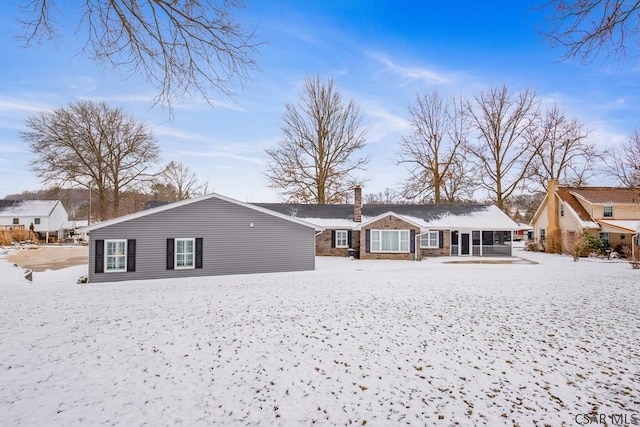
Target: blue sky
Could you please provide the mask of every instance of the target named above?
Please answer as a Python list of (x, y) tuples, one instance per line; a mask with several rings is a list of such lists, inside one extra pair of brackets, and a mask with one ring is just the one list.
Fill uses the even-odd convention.
[[(163, 162), (174, 160), (187, 164), (201, 180), (208, 181), (210, 190), (244, 201), (279, 201), (278, 191), (269, 188), (263, 174), (266, 157), (263, 149), (275, 145), (281, 137), (281, 117), (286, 103), (296, 103), (302, 81), (309, 76), (331, 77), (345, 99), (353, 99), (360, 107), (368, 133), (367, 153), (373, 158), (361, 178), (366, 181), (364, 191), (374, 193), (399, 186), (407, 175), (405, 168), (393, 165), (401, 135), (408, 133), (407, 108), (417, 95), (436, 89), (444, 95), (459, 94), (470, 96), (484, 89), (505, 84), (514, 90), (533, 88), (546, 106), (556, 102), (568, 116), (577, 118), (591, 130), (591, 140), (606, 150), (623, 141), (638, 126), (639, 94), (638, 66), (632, 57), (621, 63), (604, 63), (598, 60), (588, 66), (559, 60), (562, 51), (552, 49), (538, 31), (544, 24), (545, 12), (534, 9), (541, 2), (527, 1), (460, 2), (359, 0), (326, 1), (275, 0), (249, 2), (241, 13), (244, 24), (257, 29), (257, 37), (265, 42), (256, 58), (260, 69), (233, 101), (222, 97), (214, 109), (196, 99), (177, 104), (172, 121), (167, 112), (151, 105), (155, 90), (136, 77), (124, 81), (118, 73), (76, 55), (83, 44), (71, 29), (55, 42), (23, 50), (14, 37), (22, 31), (17, 22), (17, 7), (9, 1), (0, 4), (0, 54), (4, 61), (0, 71), (0, 196), (43, 187), (28, 166), (33, 156), (19, 134), (27, 117), (80, 100), (102, 100), (145, 122), (155, 134), (161, 147)], [(605, 178), (595, 179), (590, 184), (610, 184)]]

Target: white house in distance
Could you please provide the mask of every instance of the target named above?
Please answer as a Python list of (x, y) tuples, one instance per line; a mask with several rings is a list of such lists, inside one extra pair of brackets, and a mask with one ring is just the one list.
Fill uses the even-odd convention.
[(33, 224), (35, 232), (45, 237), (48, 243), (50, 236), (55, 236), (58, 240), (63, 238), (63, 225), (68, 222), (68, 214), (60, 201), (56, 200), (0, 200), (0, 227), (5, 228), (10, 228), (17, 227), (27, 229)]

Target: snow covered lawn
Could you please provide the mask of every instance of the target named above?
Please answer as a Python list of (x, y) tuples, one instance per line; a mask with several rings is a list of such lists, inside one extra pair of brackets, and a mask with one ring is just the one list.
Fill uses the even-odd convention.
[(284, 425), (489, 425), (577, 425), (576, 416), (590, 413), (640, 415), (640, 272), (622, 262), (573, 261), (569, 257), (520, 252), (540, 264), (446, 264), (442, 258), (418, 262), (386, 261), (351, 261), (340, 258), (317, 258), (317, 270), (309, 272), (76, 285), (86, 266), (34, 274), (34, 283), (25, 282), (20, 271), (0, 259), (0, 425)]

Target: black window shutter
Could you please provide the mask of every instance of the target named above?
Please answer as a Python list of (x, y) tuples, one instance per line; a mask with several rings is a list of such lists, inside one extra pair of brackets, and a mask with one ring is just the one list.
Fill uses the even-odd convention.
[(95, 255), (94, 259), (95, 263), (95, 273), (104, 273), (104, 240), (95, 240)]
[(203, 238), (196, 238), (195, 241), (195, 268), (199, 269), (203, 268)]
[(336, 246), (336, 240), (335, 236), (336, 232), (335, 230), (331, 230), (331, 248), (335, 248)]
[(127, 239), (127, 272), (136, 272), (136, 239)]
[(444, 246), (444, 233), (441, 229), (438, 233), (439, 247), (441, 250)]
[(350, 230), (348, 230), (347, 239), (348, 240), (347, 243), (349, 248), (352, 248), (352, 231)]
[(368, 253), (370, 252), (370, 231), (371, 230), (367, 229), (365, 231), (365, 252)]
[(416, 238), (416, 234), (415, 230), (410, 230), (410, 253), (415, 253), (416, 251), (416, 247), (415, 243)]
[(166, 269), (169, 270), (173, 270), (174, 268), (174, 245), (175, 247), (174, 239), (170, 238), (167, 238), (166, 262)]

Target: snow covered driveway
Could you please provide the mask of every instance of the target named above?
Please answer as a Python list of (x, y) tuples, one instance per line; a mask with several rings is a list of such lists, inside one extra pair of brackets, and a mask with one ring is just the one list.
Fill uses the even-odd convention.
[(444, 264), (442, 259), (419, 262), (383, 261), (351, 261), (340, 258), (317, 258), (317, 270), (310, 272), (77, 285), (80, 267), (34, 275), (34, 284), (24, 282), (18, 270), (0, 259), (0, 425), (9, 425), (327, 425), (527, 425), (576, 426), (581, 414), (623, 414), (640, 418), (640, 272), (621, 262), (573, 261), (567, 256), (521, 253), (540, 262), (536, 265)]

